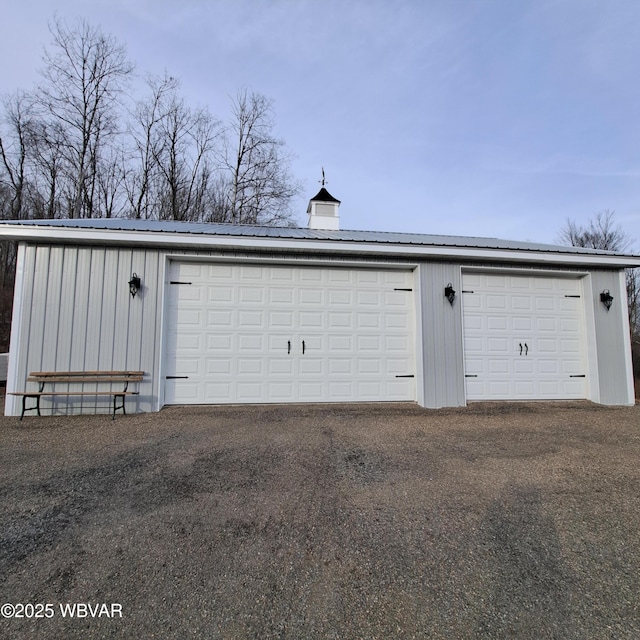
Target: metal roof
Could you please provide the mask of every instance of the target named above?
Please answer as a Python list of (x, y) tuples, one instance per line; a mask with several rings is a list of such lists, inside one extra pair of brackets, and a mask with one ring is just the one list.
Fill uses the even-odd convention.
[[(24, 237), (45, 239), (48, 233), (58, 230), (121, 232), (129, 234), (145, 234), (146, 239), (156, 234), (163, 239), (164, 245), (170, 236), (184, 240), (187, 235), (197, 244), (206, 240), (208, 245), (217, 238), (236, 238), (247, 241), (253, 238), (289, 241), (308, 242), (336, 243), (378, 245), (382, 248), (400, 247), (424, 247), (428, 254), (428, 248), (456, 249), (485, 250), (543, 253), (588, 257), (611, 257), (629, 258), (629, 266), (640, 266), (640, 256), (636, 255), (577, 247), (525, 242), (492, 238), (353, 230), (321, 230), (293, 227), (275, 227), (211, 223), (110, 218), (94, 219), (14, 220), (0, 220), (0, 236), (11, 236), (17, 239), (21, 238), (20, 228), (25, 229)], [(13, 228), (9, 234), (8, 225)]]

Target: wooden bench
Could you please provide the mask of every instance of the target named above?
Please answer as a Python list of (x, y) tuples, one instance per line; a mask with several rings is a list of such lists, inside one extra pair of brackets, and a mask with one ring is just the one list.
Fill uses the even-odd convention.
[[(125, 401), (125, 396), (138, 395), (139, 391), (131, 391), (127, 389), (130, 383), (143, 381), (144, 371), (73, 371), (61, 372), (31, 372), (26, 383), (35, 383), (39, 385), (38, 391), (10, 392), (10, 395), (22, 396), (22, 412), (20, 418), (22, 420), (26, 411), (36, 411), (40, 417), (40, 397), (45, 396), (113, 396), (113, 420), (117, 410), (121, 409), (126, 416)], [(62, 384), (102, 384), (123, 383), (123, 388), (115, 390), (89, 391), (82, 391), (56, 390), (55, 385)], [(27, 398), (33, 398), (36, 402), (34, 406), (26, 407)], [(45, 385), (51, 385), (50, 389), (45, 390)]]

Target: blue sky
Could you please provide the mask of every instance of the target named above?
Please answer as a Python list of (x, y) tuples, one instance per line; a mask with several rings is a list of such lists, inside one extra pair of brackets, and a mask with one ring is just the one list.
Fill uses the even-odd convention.
[(325, 168), (330, 193), (341, 200), (341, 228), (484, 236), (552, 243), (568, 217), (582, 224), (598, 211), (614, 209), (619, 225), (640, 244), (640, 4), (637, 0), (385, 0), (180, 0), (22, 0), (5, 5), (0, 31), (0, 93), (34, 86), (44, 45), (50, 40), (47, 24), (55, 12), (70, 23), (81, 16), (125, 43), (139, 74), (167, 72), (182, 79), (183, 94), (192, 105), (206, 105), (215, 116), (227, 116), (230, 97), (245, 85), (275, 100), (278, 133), (296, 156), (292, 169), (305, 188), (296, 206), (299, 224), (305, 224), (307, 200), (318, 191), (321, 167)]

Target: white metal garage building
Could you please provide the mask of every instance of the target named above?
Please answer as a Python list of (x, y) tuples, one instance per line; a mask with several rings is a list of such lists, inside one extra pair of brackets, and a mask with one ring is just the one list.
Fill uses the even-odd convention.
[[(127, 411), (156, 411), (168, 404), (412, 401), (426, 407), (462, 406), (476, 400), (588, 399), (608, 405), (634, 403), (624, 267), (640, 266), (640, 257), (574, 248), (489, 239), (338, 230), (338, 202), (323, 189), (309, 204), (310, 228), (279, 228), (115, 219), (12, 221), (0, 222), (0, 238), (20, 241), (7, 391), (26, 391), (29, 371), (144, 370), (139, 396), (127, 399)], [(65, 397), (63, 401), (43, 398), (42, 408), (59, 412), (107, 412), (110, 408), (94, 399)], [(20, 415), (19, 399), (7, 394), (6, 415)], [(128, 283), (136, 274), (142, 286), (133, 298)], [(609, 309), (602, 301), (603, 294), (613, 298)]]

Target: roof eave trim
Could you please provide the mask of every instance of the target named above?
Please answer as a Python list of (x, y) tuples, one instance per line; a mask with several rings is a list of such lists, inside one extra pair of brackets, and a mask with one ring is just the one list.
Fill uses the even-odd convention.
[(360, 241), (297, 239), (247, 236), (229, 236), (196, 234), (93, 229), (61, 227), (29, 227), (21, 225), (2, 225), (0, 235), (6, 239), (31, 242), (92, 244), (111, 245), (133, 245), (182, 247), (235, 250), (288, 251), (371, 255), (419, 258), (495, 260), (501, 262), (551, 263), (560, 264), (587, 265), (615, 268), (640, 267), (640, 257), (593, 254), (569, 253), (539, 250), (509, 249), (436, 245), (398, 244)]

